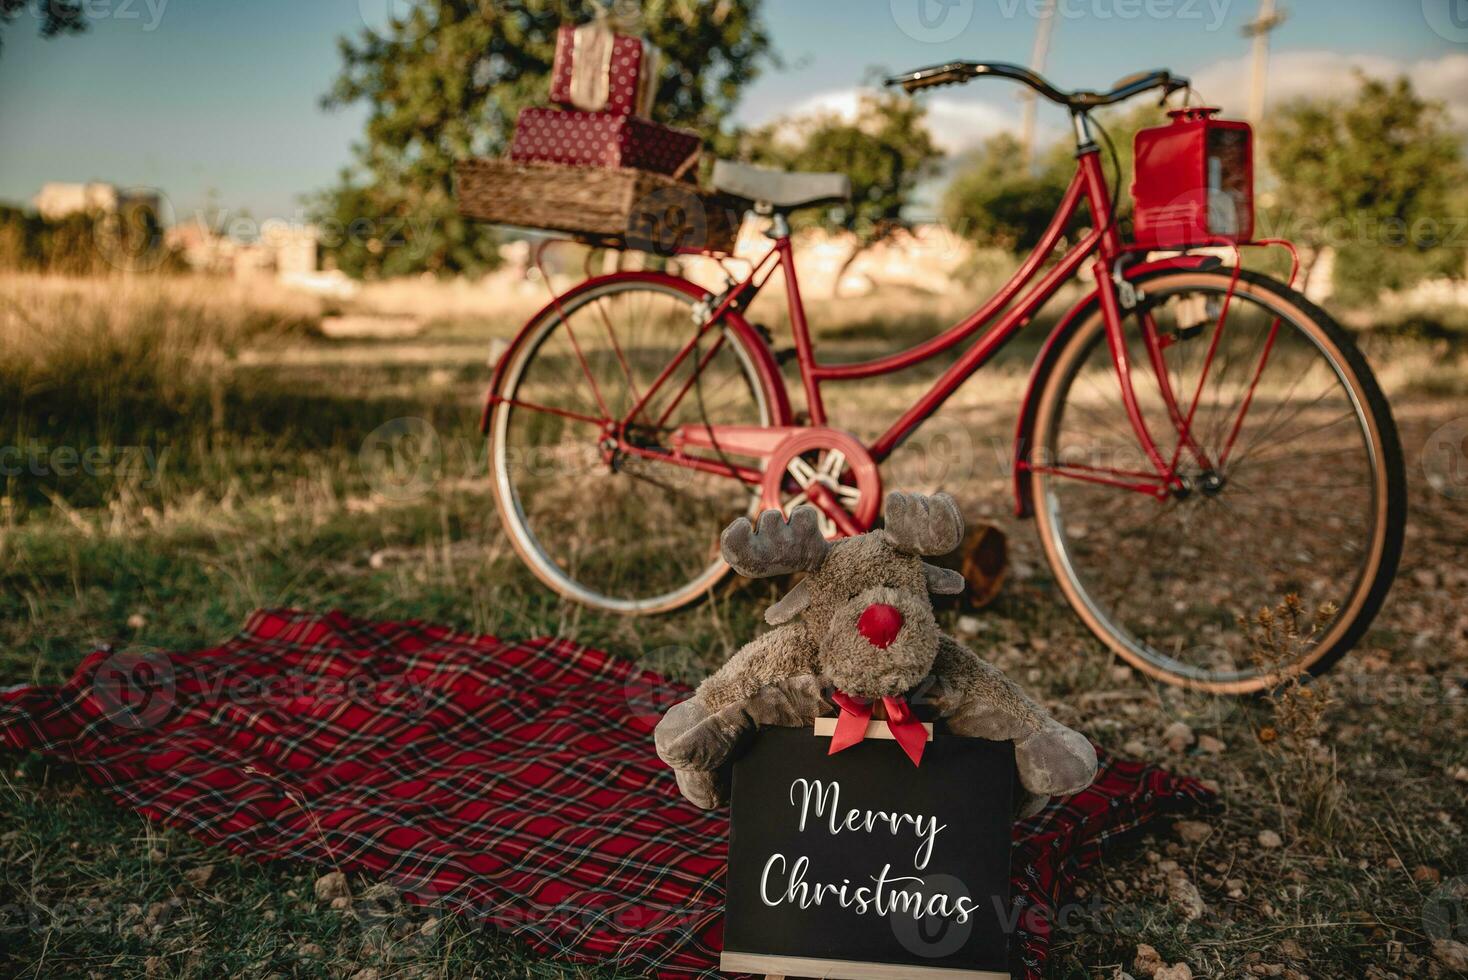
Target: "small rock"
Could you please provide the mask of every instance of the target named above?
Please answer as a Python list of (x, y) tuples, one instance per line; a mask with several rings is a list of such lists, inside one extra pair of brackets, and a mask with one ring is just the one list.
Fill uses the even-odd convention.
[(1144, 978), (1152, 978), (1158, 969), (1163, 968), (1165, 965), (1160, 955), (1155, 948), (1147, 944), (1138, 944), (1133, 964), (1136, 971)]
[(1198, 751), (1205, 754), (1214, 755), (1220, 755), (1226, 751), (1227, 747), (1226, 743), (1212, 736), (1204, 734), (1198, 737), (1197, 742)]
[(1162, 734), (1162, 740), (1173, 753), (1182, 753), (1195, 739), (1192, 729), (1185, 723), (1179, 721), (1173, 723), (1166, 728)]
[[(1204, 915), (1206, 907), (1199, 891), (1183, 871), (1179, 869), (1169, 873), (1167, 884), (1169, 902), (1189, 921), (1195, 921)], [(1191, 971), (1186, 975), (1191, 978)]]
[(1433, 954), (1439, 963), (1451, 970), (1460, 971), (1468, 971), (1468, 945), (1452, 940), (1437, 939), (1433, 944)]
[(1124, 753), (1129, 756), (1138, 759), (1144, 759), (1148, 754), (1148, 750), (1146, 745), (1139, 739), (1131, 739), (1125, 743), (1122, 747)]
[(368, 562), (370, 568), (374, 570), (381, 570), (387, 566), (389, 558), (389, 554), (385, 549), (371, 553)]
[(1458, 766), (1451, 771), (1452, 778), (1457, 782), (1468, 783), (1468, 766)]
[(330, 907), (335, 910), (343, 910), (351, 908), (351, 899), (346, 896), (338, 896), (330, 900)]
[(317, 901), (329, 901), (335, 898), (344, 896), (349, 897), (350, 893), (345, 875), (340, 872), (330, 872), (318, 878), (314, 885), (314, 893)]
[(381, 980), (381, 972), (376, 968), (369, 967), (358, 971), (350, 976), (350, 980)]
[(1436, 572), (1430, 569), (1424, 568), (1420, 568), (1413, 571), (1412, 576), (1415, 583), (1424, 588), (1431, 589), (1438, 587), (1440, 579)]
[(961, 615), (956, 622), (956, 630), (961, 634), (969, 636), (975, 636), (980, 632), (982, 624), (978, 617), (971, 615)]
[(1212, 827), (1207, 822), (1183, 820), (1175, 823), (1173, 828), (1180, 839), (1189, 844), (1199, 844), (1208, 838), (1212, 833)]
[(208, 886), (215, 872), (215, 866), (210, 864), (197, 867), (184, 872), (184, 877), (188, 884), (195, 889), (202, 890)]
[(1441, 873), (1436, 869), (1426, 865), (1421, 865), (1414, 869), (1412, 876), (1413, 880), (1420, 883), (1430, 883), (1435, 884), (1441, 881)]
[(1111, 681), (1118, 684), (1127, 682), (1132, 677), (1132, 668), (1124, 664), (1114, 664), (1109, 669), (1109, 673)]
[(425, 920), (418, 929), (419, 934), (425, 937), (431, 937), (436, 934), (439, 928), (441, 919), (434, 917)]
[(1193, 974), (1190, 967), (1184, 962), (1170, 966), (1163, 966), (1154, 973), (1153, 980), (1193, 980)]
[(324, 949), (317, 943), (308, 943), (297, 944), (296, 950), (299, 955), (304, 957), (317, 958), (323, 957), (325, 953)]
[(144, 628), (147, 624), (147, 620), (145, 616), (140, 613), (134, 613), (127, 618), (127, 624), (130, 629), (137, 630)]
[(1270, 830), (1265, 830), (1258, 833), (1257, 840), (1260, 846), (1266, 849), (1277, 849), (1283, 846), (1283, 841), (1280, 835), (1276, 831)]
[(1285, 939), (1280, 942), (1278, 946), (1280, 953), (1292, 960), (1303, 962), (1306, 958), (1305, 952), (1298, 942), (1292, 939)]

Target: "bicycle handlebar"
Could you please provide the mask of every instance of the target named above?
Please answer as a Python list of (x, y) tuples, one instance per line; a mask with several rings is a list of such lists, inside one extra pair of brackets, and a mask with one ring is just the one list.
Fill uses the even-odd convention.
[(932, 66), (889, 78), (885, 83), (889, 86), (901, 86), (909, 95), (926, 88), (965, 83), (977, 77), (992, 76), (1008, 78), (1027, 85), (1051, 101), (1076, 111), (1114, 104), (1156, 87), (1164, 89), (1164, 98), (1173, 92), (1191, 86), (1187, 78), (1172, 75), (1167, 69), (1138, 73), (1119, 80), (1111, 91), (1103, 93), (1082, 90), (1068, 93), (1057, 88), (1038, 74), (1026, 68), (1008, 63), (951, 62), (946, 64)]

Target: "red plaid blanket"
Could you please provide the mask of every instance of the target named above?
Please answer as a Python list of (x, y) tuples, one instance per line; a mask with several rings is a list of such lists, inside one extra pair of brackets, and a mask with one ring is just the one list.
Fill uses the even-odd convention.
[[(88, 656), (65, 687), (0, 691), (0, 746), (41, 751), (73, 762), (113, 798), (159, 822), (254, 859), (293, 859), (385, 880), (412, 902), (433, 902), (480, 919), (546, 953), (660, 976), (715, 976), (720, 943), (727, 817), (685, 805), (654, 752), (650, 731), (661, 711), (687, 694), (685, 688), (603, 653), (557, 639), (509, 642), (417, 623), (365, 622), (344, 615), (278, 611), (254, 613), (240, 635), (217, 648), (172, 656), (100, 652)], [(1013, 863), (1015, 901), (1023, 910), (1015, 947), (1017, 975), (1041, 975), (1049, 946), (1051, 912), (1108, 841), (1169, 809), (1208, 801), (1205, 788), (1152, 767), (1106, 758), (1095, 786), (1016, 828)]]

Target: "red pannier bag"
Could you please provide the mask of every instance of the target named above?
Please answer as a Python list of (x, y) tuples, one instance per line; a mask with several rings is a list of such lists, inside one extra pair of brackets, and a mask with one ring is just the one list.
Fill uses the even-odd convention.
[(1169, 111), (1170, 125), (1140, 130), (1134, 140), (1135, 177), (1131, 190), (1134, 203), (1134, 239), (1139, 246), (1163, 249), (1251, 241), (1254, 231), (1252, 129), (1247, 123), (1212, 118), (1219, 110), (1206, 106)]

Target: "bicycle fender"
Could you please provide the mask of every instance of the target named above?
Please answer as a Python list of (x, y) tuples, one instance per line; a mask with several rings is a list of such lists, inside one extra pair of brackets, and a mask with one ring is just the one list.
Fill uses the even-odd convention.
[[(481, 417), (481, 434), (489, 435), (491, 418), (507, 369), (527, 341), (534, 327), (555, 311), (559, 305), (571, 301), (588, 291), (612, 282), (639, 282), (671, 288), (700, 302), (711, 297), (708, 290), (686, 279), (655, 271), (624, 271), (588, 279), (550, 301), (522, 326), (495, 364)], [(767, 343), (743, 316), (732, 310), (724, 314), (724, 319), (748, 351), (762, 380), (775, 395), (775, 403), (771, 407), (774, 425), (790, 425), (792, 420), (792, 409), (779, 367)]]
[[(1017, 423), (1011, 463), (1011, 474), (1015, 497), (1015, 515), (1021, 518), (1031, 518), (1034, 512), (1028, 473), (1033, 445), (1033, 426), (1037, 414), (1039, 394), (1049, 376), (1063, 342), (1080, 323), (1084, 322), (1099, 305), (1098, 290), (1092, 290), (1066, 312), (1048, 336), (1035, 361), (1028, 379)], [(1139, 281), (1161, 272), (1177, 270), (1191, 271), (1221, 266), (1221, 260), (1211, 255), (1181, 255), (1132, 265), (1124, 270), (1123, 278), (1130, 282)]]

